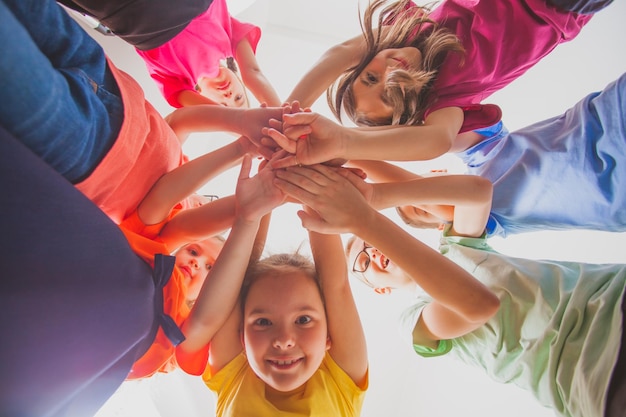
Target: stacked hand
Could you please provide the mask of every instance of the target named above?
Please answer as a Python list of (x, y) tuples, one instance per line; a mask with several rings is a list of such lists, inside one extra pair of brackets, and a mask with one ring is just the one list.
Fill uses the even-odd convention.
[(308, 206), (311, 210), (298, 211), (298, 215), (301, 219), (303, 227), (316, 232), (328, 234), (332, 233), (353, 232), (373, 211), (369, 204), (372, 194), (372, 186), (364, 181), (362, 177), (349, 169), (317, 164), (305, 167), (292, 167), (285, 169), (274, 170), (276, 178), (274, 182), (279, 189), (286, 194)]
[(281, 149), (285, 151), (280, 158), (272, 157), (272, 164), (273, 168), (282, 168), (297, 165), (308, 165), (318, 163), (325, 163), (338, 166), (346, 161), (342, 157), (346, 130), (341, 126), (308, 109), (301, 109), (298, 102), (294, 102), (285, 107), (285, 111), (282, 117), (282, 123), (274, 120), (262, 130), (264, 136), (261, 142), (266, 148), (275, 151)]

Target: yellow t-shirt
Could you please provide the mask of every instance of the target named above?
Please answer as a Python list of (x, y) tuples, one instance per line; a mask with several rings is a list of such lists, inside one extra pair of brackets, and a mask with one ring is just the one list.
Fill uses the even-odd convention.
[(269, 389), (263, 381), (256, 376), (250, 367), (243, 352), (212, 377), (208, 368), (203, 375), (203, 379), (208, 387), (217, 394), (217, 403), (216, 416), (221, 417), (282, 417), (317, 416), (322, 417), (359, 416), (368, 383), (367, 377), (362, 387), (357, 386), (352, 380), (335, 362), (327, 352), (318, 370), (303, 386), (293, 391), (282, 393)]

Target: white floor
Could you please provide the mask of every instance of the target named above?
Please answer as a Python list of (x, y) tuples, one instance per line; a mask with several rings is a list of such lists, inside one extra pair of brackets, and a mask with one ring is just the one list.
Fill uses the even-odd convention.
[[(439, 417), (468, 415), (527, 417), (551, 416), (552, 412), (537, 405), (529, 395), (515, 387), (495, 384), (478, 372), (446, 358), (423, 360), (413, 353), (410, 347), (399, 344), (394, 317), (405, 300), (399, 295), (379, 296), (356, 284), (354, 290), (367, 334), (371, 365), (369, 390), (362, 415), (366, 417), (427, 415)], [(560, 113), (588, 93), (602, 88), (626, 70), (626, 55), (624, 51), (626, 3), (616, 2), (592, 20), (577, 39), (560, 47), (516, 82), (488, 99), (503, 108), (505, 122), (511, 130)], [(358, 32), (357, 0), (323, 0), (312, 2), (299, 0), (229, 0), (232, 12), (242, 19), (260, 25), (264, 32), (256, 54), (263, 69), (281, 96), (286, 97), (301, 74), (310, 67), (327, 47)], [(177, 416), (212, 416), (214, 401), (211, 394), (198, 379), (178, 372), (137, 383), (126, 383), (101, 411), (99, 417), (122, 416), (162, 417)], [(626, 262), (626, 234), (591, 232), (545, 232), (492, 240), (492, 245), (503, 253), (530, 258), (546, 258), (593, 262)], [(164, 116), (172, 110), (160, 96), (132, 48), (115, 38), (106, 38), (92, 31), (118, 66), (135, 76), (145, 88), (147, 97)], [(293, 207), (287, 206), (279, 209), (269, 235), (267, 253), (296, 250), (307, 238), (301, 229)], [(185, 145), (185, 152), (192, 158), (233, 140), (228, 134), (194, 135)], [(234, 191), (236, 169), (206, 185), (204, 192), (226, 196)], [(433, 168), (446, 167), (453, 171), (462, 169), (458, 160), (449, 156), (433, 161), (405, 165), (419, 174)], [(435, 248), (439, 233), (410, 231)], [(325, 102), (320, 99), (313, 109), (328, 115)], [(394, 211), (388, 215), (398, 221)]]

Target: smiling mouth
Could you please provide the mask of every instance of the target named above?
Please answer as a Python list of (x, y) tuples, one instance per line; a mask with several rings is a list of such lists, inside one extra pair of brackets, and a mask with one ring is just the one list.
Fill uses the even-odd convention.
[(405, 70), (409, 70), (409, 68), (410, 68), (408, 64), (405, 60), (398, 58), (394, 58), (394, 59), (398, 64), (399, 67)]
[(386, 269), (388, 266), (390, 262), (390, 260), (382, 255), (381, 256), (381, 262), (383, 269)]
[(268, 363), (273, 367), (280, 370), (286, 370), (291, 369), (298, 365), (299, 363), (303, 361), (303, 358), (297, 358), (299, 359), (285, 360), (267, 360)]
[(191, 278), (192, 275), (191, 272), (190, 268), (186, 266), (181, 266), (183, 267), (179, 267), (179, 268), (183, 273), (186, 277)]
[(228, 80), (217, 87), (218, 90), (225, 90), (230, 86), (230, 82)]

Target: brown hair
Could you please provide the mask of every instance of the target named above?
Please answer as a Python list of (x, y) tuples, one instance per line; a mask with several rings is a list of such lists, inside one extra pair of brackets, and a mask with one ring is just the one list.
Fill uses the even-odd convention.
[[(400, 0), (383, 8), (378, 16), (378, 32), (374, 35), (373, 14), (384, 5), (387, 0), (376, 0), (368, 6), (360, 20), (367, 51), (357, 65), (347, 70), (327, 91), (327, 101), (335, 117), (341, 121), (341, 107), (353, 122), (361, 126), (394, 125), (422, 125), (426, 109), (433, 104), (436, 98), (432, 93), (432, 86), (439, 70), (448, 52), (453, 51), (462, 53), (464, 50), (458, 38), (447, 29), (440, 26), (429, 18), (432, 5), (416, 6), (409, 0)], [(392, 116), (383, 120), (374, 120), (357, 113), (352, 86), (368, 63), (382, 50), (408, 46), (416, 47), (423, 55), (422, 69), (418, 71), (395, 70), (390, 73), (385, 81), (385, 93), (394, 110)]]
[(275, 275), (284, 275), (290, 272), (300, 272), (304, 274), (315, 282), (319, 291), (323, 301), (323, 293), (321, 289), (319, 277), (314, 263), (308, 258), (297, 252), (293, 253), (285, 253), (272, 255), (249, 265), (245, 275), (240, 295), (240, 300), (241, 308), (243, 309), (251, 286), (260, 277), (268, 274)]

